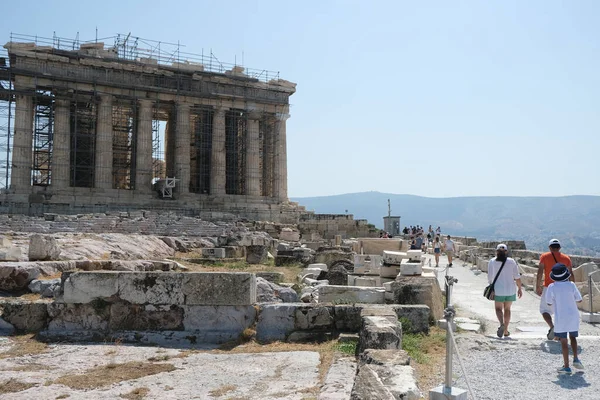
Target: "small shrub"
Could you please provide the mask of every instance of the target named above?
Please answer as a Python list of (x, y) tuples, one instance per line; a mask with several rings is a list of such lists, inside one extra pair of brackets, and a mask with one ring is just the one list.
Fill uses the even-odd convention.
[(401, 325), (403, 334), (405, 333), (409, 333), (413, 331), (412, 322), (406, 317), (401, 317), (399, 318), (399, 322)]
[(343, 342), (335, 344), (335, 349), (340, 352), (347, 355), (352, 355), (353, 357), (356, 353), (357, 341), (346, 341), (348, 342)]
[(437, 353), (445, 350), (445, 341), (446, 339), (444, 331), (440, 330), (432, 330), (432, 332), (428, 335), (421, 333), (416, 334), (412, 333), (403, 334), (402, 339), (402, 347), (417, 364), (426, 364), (430, 362), (430, 358), (429, 354), (433, 353)]

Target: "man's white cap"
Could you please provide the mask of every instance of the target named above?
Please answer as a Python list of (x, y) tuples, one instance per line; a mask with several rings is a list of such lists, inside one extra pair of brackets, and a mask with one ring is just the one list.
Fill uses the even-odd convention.
[(506, 252), (507, 248), (506, 244), (498, 244), (496, 250), (505, 250)]
[(549, 242), (549, 246), (556, 245), (560, 246), (561, 245), (559, 240), (557, 239), (551, 239)]

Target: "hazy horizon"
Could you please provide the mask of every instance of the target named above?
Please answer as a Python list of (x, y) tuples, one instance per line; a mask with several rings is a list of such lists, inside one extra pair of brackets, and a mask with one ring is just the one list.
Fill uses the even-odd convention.
[(385, 192), (373, 190), (371, 191), (350, 192), (333, 194), (309, 196), (290, 196), (290, 199), (302, 199), (339, 196), (369, 193), (375, 193), (398, 196), (410, 196), (437, 199), (466, 198), (477, 198), (481, 197), (500, 198), (504, 197), (507, 198), (551, 198), (574, 197), (600, 197), (600, 195), (581, 194), (577, 194), (557, 196), (532, 195), (530, 196), (504, 195), (480, 195), (458, 196), (448, 196), (444, 197), (436, 196), (425, 196), (414, 194)]

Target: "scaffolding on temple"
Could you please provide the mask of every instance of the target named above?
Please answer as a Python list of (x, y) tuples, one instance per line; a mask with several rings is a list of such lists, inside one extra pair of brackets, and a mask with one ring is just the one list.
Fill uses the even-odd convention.
[(7, 51), (3, 47), (0, 50), (0, 190), (5, 190), (9, 187), (12, 153), (11, 148), (12, 144), (11, 141), (13, 136), (15, 107), (14, 97), (15, 95), (10, 63)]
[[(108, 82), (100, 84), (96, 81), (77, 77), (57, 78), (48, 73), (51, 84), (35, 85), (25, 93), (33, 98), (33, 119), (31, 153), (31, 186), (52, 186), (53, 172), (59, 166), (68, 172), (67, 186), (92, 188), (99, 184), (98, 171), (103, 168), (108, 176), (108, 188), (130, 190), (139, 188), (138, 142), (139, 132), (139, 100), (149, 100), (129, 88), (134, 83), (174, 90), (178, 93), (190, 92), (204, 85), (210, 91), (212, 83), (191, 79), (192, 72), (215, 73), (235, 77), (237, 87), (232, 86), (230, 95), (245, 96), (244, 82), (268, 82), (279, 79), (279, 72), (244, 68), (236, 64), (223, 63), (212, 53), (193, 54), (183, 51), (184, 45), (144, 39), (127, 34), (86, 41), (55, 36), (48, 38), (11, 33), (9, 45), (0, 50), (0, 191), (7, 191), (11, 185), (11, 180), (16, 98), (22, 89), (16, 88), (10, 53), (12, 44), (39, 46), (40, 51), (63, 56), (75, 51), (87, 56), (98, 58), (107, 57), (143, 65), (160, 66), (179, 73), (158, 75), (146, 71), (134, 72), (130, 81), (124, 80), (125, 75), (113, 74)], [(257, 195), (274, 196), (274, 123), (272, 117), (261, 116), (256, 123), (257, 137), (253, 143), (248, 144), (249, 117), (248, 110), (230, 109), (225, 114), (223, 126), (224, 148), (222, 171), (216, 170), (213, 145), (215, 126), (215, 109), (208, 99), (197, 98), (190, 110), (189, 143), (189, 181), (183, 182), (175, 166), (182, 155), (176, 153), (181, 144), (177, 140), (177, 111), (174, 101), (161, 101), (156, 88), (156, 98), (152, 100), (150, 183), (171, 178), (170, 184), (185, 185), (191, 193), (212, 194), (214, 173), (225, 178), (224, 194), (239, 195), (248, 194), (250, 182), (248, 176), (253, 176), (257, 183)], [(274, 91), (252, 89), (252, 96), (261, 96), (261, 101), (280, 104), (287, 97)], [(68, 140), (61, 149), (54, 146), (57, 118), (62, 121)], [(102, 99), (110, 95), (108, 127), (100, 128)], [(96, 149), (102, 149), (101, 137), (109, 131), (111, 144), (105, 156), (111, 161), (100, 159)], [(122, 95), (102, 94), (102, 84), (121, 89)], [(256, 147), (256, 159), (249, 159), (248, 153)], [(68, 104), (58, 111), (57, 104), (58, 99)], [(64, 79), (74, 82), (67, 91)], [(55, 152), (64, 151), (60, 157), (55, 157)]]

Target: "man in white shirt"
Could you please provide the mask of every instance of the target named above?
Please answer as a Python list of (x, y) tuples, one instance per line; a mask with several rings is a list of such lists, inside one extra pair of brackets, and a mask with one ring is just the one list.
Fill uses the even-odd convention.
[(455, 244), (451, 239), (450, 235), (447, 235), (447, 239), (444, 243), (444, 250), (448, 258), (448, 262), (449, 262), (448, 266), (452, 268), (452, 261), (454, 253), (456, 249)]
[(498, 244), (496, 251), (496, 257), (490, 260), (488, 266), (488, 280), (489, 284), (494, 283), (494, 292), (495, 310), (500, 326), (497, 331), (497, 337), (506, 337), (510, 335), (508, 328), (511, 318), (511, 306), (517, 297), (522, 298), (522, 290), (520, 276), (517, 263), (511, 258), (507, 256), (508, 249), (505, 244)]

